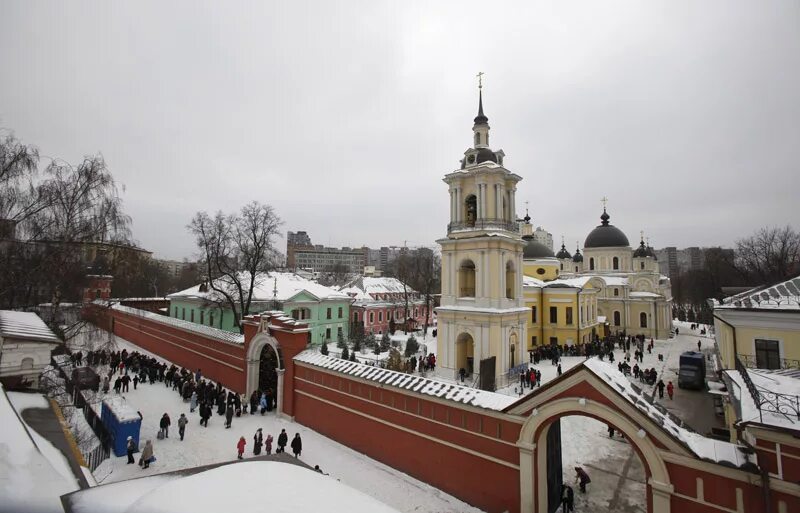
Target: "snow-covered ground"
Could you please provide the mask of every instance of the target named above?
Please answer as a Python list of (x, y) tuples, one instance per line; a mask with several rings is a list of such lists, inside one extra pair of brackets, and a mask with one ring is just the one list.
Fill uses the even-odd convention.
[[(208, 428), (200, 427), (198, 413), (190, 413), (188, 403), (184, 403), (177, 393), (157, 382), (153, 385), (143, 385), (123, 395), (132, 406), (143, 414), (141, 440), (153, 439), (156, 462), (145, 471), (135, 464), (127, 466), (125, 457), (110, 457), (94, 473), (99, 483), (112, 483), (136, 477), (236, 459), (236, 443), (241, 435), (247, 440), (246, 455), (252, 455), (252, 438), (257, 428), (262, 428), (265, 434), (272, 434), (275, 439), (282, 429), (286, 429), (290, 439), (299, 432), (304, 443), (301, 459), (312, 466), (317, 465), (332, 477), (400, 511), (407, 512), (478, 512), (479, 510), (431, 486), (348, 448), (299, 424), (278, 418), (273, 413), (264, 416), (245, 414), (238, 418), (234, 417), (231, 429), (224, 429), (224, 417), (213, 414)], [(156, 440), (159, 420), (166, 411), (172, 419), (169, 439)], [(184, 442), (180, 441), (177, 430), (177, 418), (184, 412), (190, 420)], [(118, 349), (143, 350), (117, 336), (116, 342)]]
[(60, 495), (77, 490), (79, 486), (65, 458), (57, 448), (27, 425), (14, 411), (21, 412), (27, 408), (49, 408), (49, 403), (40, 395), (11, 392), (7, 396), (0, 388), (0, 471), (0, 512), (63, 512), (60, 500)]

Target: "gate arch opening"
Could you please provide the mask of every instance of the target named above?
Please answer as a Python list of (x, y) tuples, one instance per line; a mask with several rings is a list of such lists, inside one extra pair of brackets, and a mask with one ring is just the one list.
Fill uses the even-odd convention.
[(247, 399), (255, 391), (271, 390), (272, 394), (273, 405), (278, 412), (282, 413), (284, 364), (280, 345), (274, 337), (262, 332), (257, 334), (250, 343), (247, 355)]
[(472, 375), (475, 370), (474, 365), (474, 341), (471, 334), (464, 332), (459, 335), (456, 340), (456, 368), (459, 373), (462, 368), (465, 370), (465, 375), (468, 376)]

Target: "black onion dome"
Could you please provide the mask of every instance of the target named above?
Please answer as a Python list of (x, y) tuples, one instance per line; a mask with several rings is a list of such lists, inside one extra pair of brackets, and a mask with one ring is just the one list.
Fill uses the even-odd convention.
[(646, 249), (647, 253), (647, 255), (651, 257), (656, 260), (657, 260), (657, 256), (654, 249), (650, 246), (648, 245)]
[(635, 258), (640, 258), (649, 257), (647, 249), (643, 240), (642, 240), (639, 247), (634, 251), (633, 256)]
[(630, 245), (627, 236), (621, 230), (614, 226), (609, 224), (610, 217), (604, 209), (601, 219), (601, 224), (590, 232), (585, 241), (584, 248), (625, 247)]
[(566, 249), (565, 244), (564, 246), (563, 242), (560, 251), (554, 256), (559, 259), (568, 259), (572, 258), (572, 256)]
[(495, 163), (499, 163), (497, 157), (493, 151), (487, 148), (480, 148), (477, 153), (476, 157), (476, 161), (478, 164), (483, 162), (490, 161)]
[(531, 238), (523, 249), (523, 259), (554, 258), (554, 253), (548, 247)]
[(578, 263), (582, 263), (583, 261), (583, 256), (578, 248), (572, 258), (573, 262)]

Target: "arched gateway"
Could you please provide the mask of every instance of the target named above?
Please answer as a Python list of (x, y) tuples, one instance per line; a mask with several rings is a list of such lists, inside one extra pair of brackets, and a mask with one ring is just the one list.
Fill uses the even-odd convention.
[(285, 368), (280, 345), (276, 338), (263, 331), (256, 334), (250, 342), (247, 354), (247, 385), (246, 398), (250, 396), (254, 390), (271, 390), (275, 403), (275, 408), (278, 412), (282, 412), (282, 405), (284, 385), (283, 381)]
[(644, 399), (621, 374), (616, 373), (610, 365), (593, 358), (568, 371), (560, 378), (506, 408), (504, 412), (524, 418), (517, 444), (519, 451), (520, 513), (547, 513), (553, 510), (552, 503), (548, 504), (548, 444), (553, 442), (548, 439), (549, 428), (562, 417), (574, 415), (591, 417), (613, 427), (624, 434), (644, 465), (646, 474), (647, 512), (652, 513), (670, 513), (674, 487), (664, 455), (676, 455), (680, 457), (697, 458), (692, 450), (681, 438), (684, 431)]

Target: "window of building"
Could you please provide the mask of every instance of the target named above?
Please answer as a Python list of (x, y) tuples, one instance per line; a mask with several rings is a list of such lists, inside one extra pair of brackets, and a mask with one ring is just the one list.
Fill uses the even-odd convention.
[(209, 325), (213, 327), (214, 325), (214, 314), (215, 313), (211, 312), (209, 314)]
[(174, 308), (174, 317), (177, 318), (178, 316), (178, 308), (176, 305)]
[(577, 267), (579, 266), (575, 266), (575, 272), (577, 273), (579, 268)]
[(619, 261), (618, 257), (613, 257), (612, 262), (612, 266), (614, 270), (618, 270), (619, 268)]
[(200, 324), (204, 324), (205, 319), (204, 312), (205, 311), (201, 311), (200, 314)]
[(182, 308), (182, 320), (185, 320), (186, 319), (186, 315), (185, 315), (186, 313), (185, 308), (186, 307)]
[(590, 270), (594, 270), (595, 268), (594, 258), (592, 256), (589, 260), (589, 268)]
[(458, 272), (459, 297), (475, 297), (476, 271), (474, 263), (470, 260), (462, 262)]
[(756, 363), (758, 369), (781, 369), (779, 342), (775, 340), (755, 339)]
[(343, 328), (340, 326), (338, 326), (337, 329), (337, 336), (338, 338), (342, 338), (343, 336)]
[(480, 133), (478, 132), (476, 133), (475, 134), (475, 144), (476, 146), (481, 144), (480, 139)]
[(644, 262), (640, 262), (640, 269), (644, 270), (643, 269), (645, 268), (645, 264)]
[(343, 315), (343, 309), (344, 308), (340, 307), (338, 309), (338, 318), (340, 318), (341, 319)]
[(331, 328), (326, 328), (325, 335), (326, 340), (330, 340), (331, 336)]
[(369, 323), (372, 324), (374, 323), (374, 312), (370, 312), (369, 315)]
[(532, 323), (537, 323), (537, 306), (533, 306), (531, 307)]
[(614, 326), (620, 326), (621, 324), (621, 316), (619, 311), (615, 311), (613, 314), (614, 324)]
[(220, 314), (220, 318), (219, 322), (220, 328), (222, 327), (224, 316), (224, 311), (221, 311)]
[(568, 325), (572, 325), (573, 323), (573, 308), (571, 307), (566, 307), (566, 324)]
[(327, 319), (331, 319), (332, 317), (332, 310), (331, 308), (327, 308)]
[(537, 336), (532, 336), (531, 339), (531, 344), (532, 346), (536, 346), (538, 343)]
[(354, 312), (353, 316), (353, 320), (354, 322), (358, 322), (358, 313), (356, 312)]
[(509, 261), (506, 265), (506, 299), (514, 299), (516, 278), (516, 272), (513, 263)]
[(550, 309), (550, 322), (551, 324), (555, 324), (558, 322), (557, 307), (551, 306)]
[(379, 323), (383, 321), (383, 313), (384, 312), (380, 311), (378, 313), (378, 321)]
[(613, 291), (613, 295), (615, 296), (619, 296), (619, 290), (616, 288), (614, 288)]
[(647, 315), (645, 312), (641, 312), (640, 315), (640, 327), (643, 328), (647, 328)]

